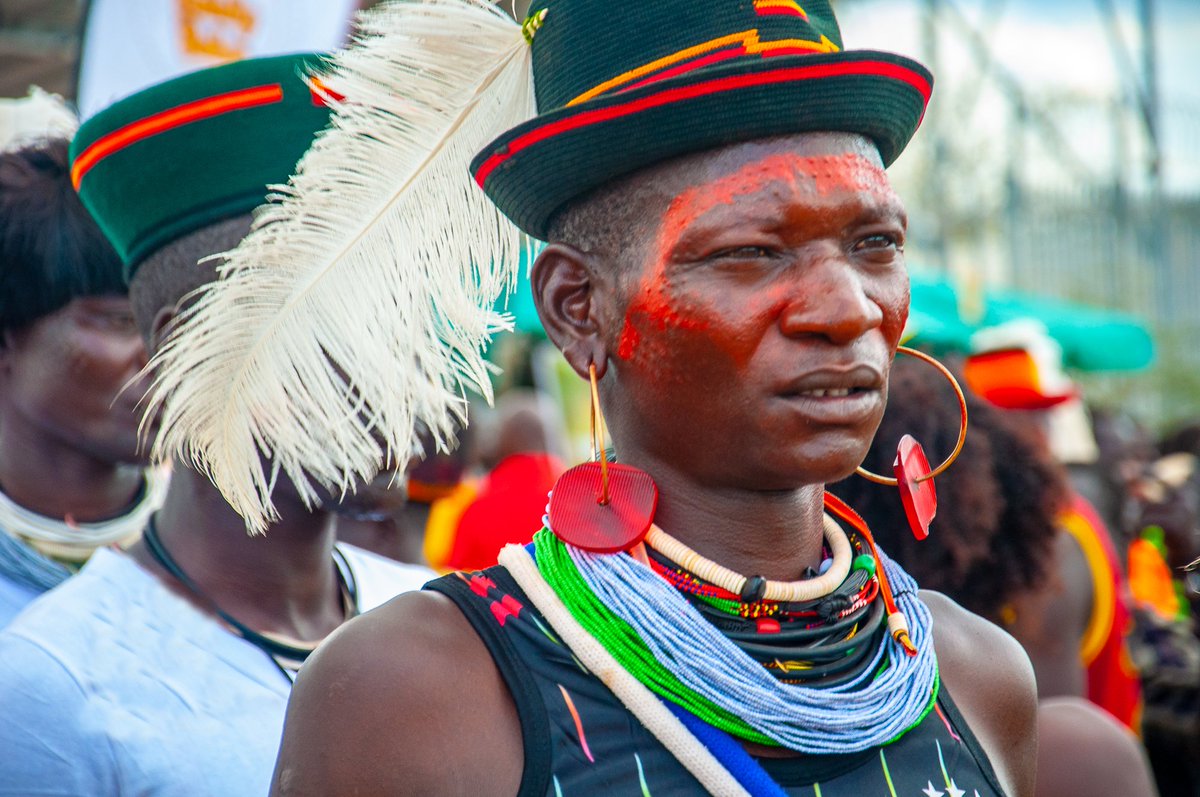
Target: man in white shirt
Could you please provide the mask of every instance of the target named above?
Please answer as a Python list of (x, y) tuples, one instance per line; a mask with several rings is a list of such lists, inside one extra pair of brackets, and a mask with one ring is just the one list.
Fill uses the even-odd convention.
[[(245, 524), (203, 474), (178, 461), (165, 502), (128, 553), (101, 550), (76, 578), (33, 603), (0, 637), (0, 795), (54, 794), (261, 795), (268, 789), (293, 676), (310, 651), (343, 622), (401, 592), (418, 588), (433, 574), (425, 568), (395, 563), (335, 541), (334, 495), (308, 506), (293, 483), (281, 474), (272, 495), (279, 514), (264, 537), (248, 536)], [(328, 113), (301, 78), (307, 59), (283, 57), (234, 63), (168, 81), (113, 106), (83, 125), (72, 146), (72, 176), (79, 193), (123, 258), (136, 320), (152, 351), (162, 344), (191, 292), (216, 276), (214, 263), (203, 258), (233, 248), (250, 228), (249, 212), (265, 198), (267, 184), (285, 181)]]

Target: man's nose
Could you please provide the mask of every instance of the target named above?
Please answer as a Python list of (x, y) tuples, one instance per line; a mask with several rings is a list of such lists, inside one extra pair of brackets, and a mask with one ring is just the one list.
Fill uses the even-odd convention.
[(818, 262), (798, 265), (796, 269), (794, 297), (785, 308), (780, 319), (781, 330), (788, 337), (818, 335), (838, 344), (848, 344), (871, 330), (881, 326), (883, 319), (883, 308), (868, 295), (863, 277), (854, 267), (837, 257), (824, 257)]

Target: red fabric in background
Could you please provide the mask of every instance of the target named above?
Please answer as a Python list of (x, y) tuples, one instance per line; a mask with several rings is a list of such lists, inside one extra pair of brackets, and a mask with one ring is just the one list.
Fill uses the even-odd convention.
[(480, 570), (494, 565), (502, 546), (511, 543), (526, 544), (541, 526), (547, 502), (547, 495), (564, 469), (563, 463), (552, 455), (541, 453), (521, 453), (504, 458), (484, 480), (475, 501), (468, 507), (461, 517), (447, 566), (453, 569)]
[(1094, 508), (1080, 496), (1075, 495), (1071, 510), (1086, 521), (1087, 527), (1103, 552), (1107, 564), (1105, 577), (1112, 579), (1112, 599), (1115, 604), (1112, 611), (1112, 621), (1102, 646), (1091, 662), (1084, 662), (1087, 672), (1087, 699), (1106, 710), (1123, 723), (1135, 731), (1139, 731), (1141, 708), (1141, 686), (1137, 671), (1130, 658), (1126, 639), (1134, 623), (1129, 606), (1129, 592), (1111, 536)]

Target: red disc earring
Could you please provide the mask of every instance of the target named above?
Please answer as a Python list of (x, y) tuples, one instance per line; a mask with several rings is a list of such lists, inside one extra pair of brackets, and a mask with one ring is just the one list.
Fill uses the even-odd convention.
[(895, 478), (890, 478), (875, 474), (861, 467), (856, 468), (856, 473), (873, 482), (884, 485), (898, 487), (907, 518), (915, 537), (920, 541), (928, 537), (930, 525), (936, 514), (937, 500), (933, 479), (947, 470), (960, 454), (965, 442), (968, 425), (968, 413), (966, 400), (962, 389), (955, 377), (944, 365), (931, 356), (911, 348), (902, 346), (897, 348), (897, 353), (907, 354), (934, 366), (950, 383), (954, 389), (960, 405), (960, 430), (956, 445), (950, 456), (936, 468), (932, 469), (921, 445), (910, 435), (904, 435), (899, 443), (893, 467)]
[(642, 542), (652, 523), (658, 500), (657, 487), (649, 474), (630, 466), (608, 461), (604, 443), (603, 424), (599, 403), (596, 368), (592, 363), (589, 368), (591, 394), (591, 433), (594, 461), (583, 463), (568, 470), (559, 477), (550, 496), (548, 515), (551, 530), (563, 542), (590, 552), (613, 553), (630, 550)]

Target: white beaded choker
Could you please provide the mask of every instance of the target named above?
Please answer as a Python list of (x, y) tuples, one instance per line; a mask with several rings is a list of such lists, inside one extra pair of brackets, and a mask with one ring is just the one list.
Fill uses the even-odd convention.
[(645, 538), (646, 544), (698, 578), (739, 596), (748, 601), (768, 600), (786, 602), (798, 602), (815, 600), (831, 593), (847, 578), (852, 564), (852, 549), (846, 533), (827, 512), (823, 517), (824, 536), (832, 552), (832, 563), (826, 571), (814, 578), (787, 582), (767, 580), (759, 576), (743, 576), (702, 556), (655, 525), (651, 527)]
[(114, 544), (133, 542), (141, 534), (151, 514), (161, 506), (169, 480), (169, 474), (165, 469), (151, 468), (145, 471), (145, 485), (138, 500), (127, 512), (113, 519), (97, 522), (71, 522), (42, 515), (20, 506), (4, 493), (0, 491), (0, 530), (27, 543), (45, 555), (64, 561), (83, 562), (98, 548)]

